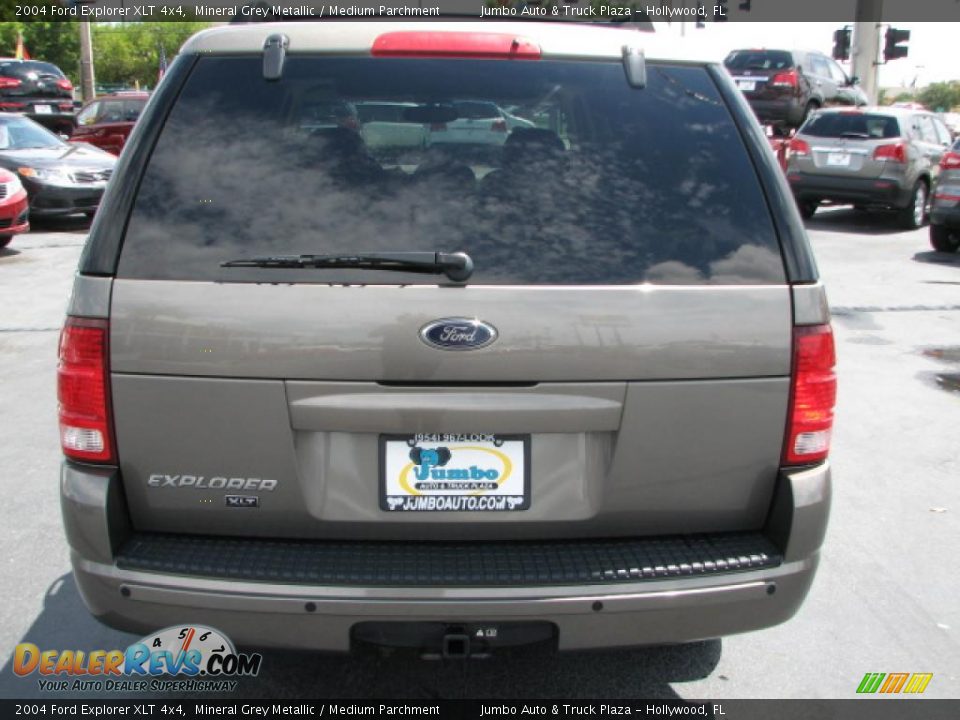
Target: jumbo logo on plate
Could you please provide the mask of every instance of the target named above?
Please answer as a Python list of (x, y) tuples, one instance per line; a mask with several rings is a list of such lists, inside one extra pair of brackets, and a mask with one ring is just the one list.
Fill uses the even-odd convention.
[(422, 341), (431, 346), (446, 350), (472, 350), (484, 347), (492, 343), (498, 337), (498, 331), (491, 325), (477, 319), (455, 317), (436, 320), (424, 326), (419, 333)]

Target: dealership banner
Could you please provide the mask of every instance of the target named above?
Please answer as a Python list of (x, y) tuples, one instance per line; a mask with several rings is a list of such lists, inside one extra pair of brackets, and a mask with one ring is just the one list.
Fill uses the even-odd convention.
[(628, 23), (671, 22), (750, 22), (866, 21), (887, 22), (920, 21), (948, 22), (960, 20), (960, 4), (955, 0), (761, 0), (533, 0), (377, 0), (332, 1), (260, 0), (253, 2), (234, 0), (173, 1), (143, 0), (35, 0), (31, 2), (5, 2), (0, 5), (0, 20), (28, 22), (73, 21), (118, 22), (206, 20), (216, 22), (286, 20), (438, 20), (449, 19), (534, 20)]
[(28, 701), (0, 700), (0, 717), (64, 717), (109, 718), (119, 717), (162, 718), (244, 717), (277, 718), (281, 717), (320, 718), (388, 717), (405, 718), (431, 717), (458, 720), (512, 717), (533, 718), (636, 717), (664, 719), (673, 718), (707, 718), (729, 720), (953, 720), (960, 715), (960, 700), (937, 700), (906, 702), (879, 702), (848, 700), (751, 700), (712, 701), (652, 700), (480, 700), (301, 700), (290, 701), (200, 700), (158, 699), (131, 701)]

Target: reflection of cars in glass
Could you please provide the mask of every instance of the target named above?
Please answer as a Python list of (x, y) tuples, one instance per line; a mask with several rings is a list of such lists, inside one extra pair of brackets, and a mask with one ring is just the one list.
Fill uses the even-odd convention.
[[(234, 25), (198, 34), (184, 45), (134, 132), (84, 252), (62, 343), (59, 375), (63, 516), (80, 596), (97, 618), (117, 627), (154, 629), (186, 616), (224, 629), (237, 643), (345, 651), (362, 642), (406, 642), (428, 654), (460, 657), (539, 640), (563, 649), (683, 642), (757, 629), (785, 621), (797, 611), (814, 580), (830, 502), (829, 446), (834, 404), (833, 344), (826, 300), (802, 225), (765, 139), (728, 74), (717, 64), (678, 58), (670, 40), (632, 30), (561, 23), (399, 23), (375, 22)], [(485, 151), (446, 142), (405, 149), (402, 160), (339, 122), (302, 133), (303, 113), (318, 92), (355, 107), (358, 122), (452, 127)], [(511, 127), (503, 106), (538, 119)]]
[(341, 127), (353, 130), (359, 130), (359, 121), (356, 107), (351, 103), (340, 100), (320, 100), (306, 103), (301, 109), (299, 127), (308, 131)]
[(534, 123), (506, 112), (493, 102), (470, 100), (455, 100), (451, 104), (456, 111), (457, 119), (444, 123), (433, 123), (428, 127), (427, 144), (488, 145), (503, 145), (509, 132), (518, 127), (535, 127)]
[(410, 121), (404, 113), (419, 106), (415, 103), (389, 102), (374, 102), (365, 101), (355, 103), (361, 134), (369, 149), (392, 149), (419, 148), (425, 144), (426, 128), (422, 123)]
[(1, 59), (0, 64), (0, 112), (21, 112), (55, 132), (69, 133), (72, 126), (73, 102), (73, 87), (71, 82), (57, 66), (51, 63), (33, 60)]
[(940, 161), (940, 170), (934, 190), (930, 216), (930, 225), (929, 229), (931, 245), (937, 250), (943, 252), (956, 252), (960, 247), (960, 139), (957, 139), (950, 150), (944, 154)]
[(87, 105), (76, 115), (76, 125), (69, 139), (73, 142), (87, 142), (115, 155), (119, 155), (143, 108), (149, 97), (149, 93), (133, 92), (125, 92), (99, 97)]
[(852, 110), (834, 109), (819, 111), (802, 126), (791, 141), (787, 176), (803, 216), (811, 217), (820, 203), (851, 204), (864, 209), (878, 208), (897, 210), (900, 224), (908, 228), (920, 227), (925, 221), (930, 189), (936, 178), (939, 160), (950, 144), (950, 135), (940, 119), (931, 113), (885, 107)]
[(26, 192), (17, 175), (0, 167), (0, 248), (4, 247), (9, 244), (14, 234), (25, 232), (29, 230), (28, 214), (28, 201)]
[(816, 52), (766, 49), (733, 50), (723, 62), (761, 122), (797, 128), (813, 110), (834, 105), (859, 106), (868, 104), (867, 98), (855, 79), (851, 79), (833, 59)]
[(114, 156), (97, 148), (67, 142), (27, 118), (18, 115), (0, 114), (0, 166), (16, 173), (28, 193), (31, 216), (83, 213), (92, 215), (97, 208), (116, 161)]

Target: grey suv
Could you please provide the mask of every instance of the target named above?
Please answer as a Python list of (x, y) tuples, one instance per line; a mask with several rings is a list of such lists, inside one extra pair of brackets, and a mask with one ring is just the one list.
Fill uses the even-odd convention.
[[(407, 24), (341, 23), (254, 24), (210, 29), (189, 40), (169, 69), (131, 136), (85, 247), (61, 342), (59, 376), (63, 514), (77, 582), (90, 612), (109, 625), (140, 632), (190, 620), (219, 628), (240, 644), (344, 651), (367, 642), (407, 645), (433, 655), (463, 656), (536, 640), (564, 649), (691, 641), (772, 626), (794, 615), (813, 582), (830, 503), (829, 447), (835, 390), (833, 342), (825, 297), (789, 187), (750, 109), (721, 65), (683, 57), (655, 37), (616, 28), (522, 23)], [(528, 121), (509, 129), (497, 153), (442, 146), (368, 147), (362, 128), (304, 128), (303, 110), (319, 96), (356, 106), (388, 102), (402, 108), (391, 122), (425, 126), (455, 123), (458, 97), (489, 101)]]
[(850, 204), (862, 209), (881, 208), (896, 210), (899, 223), (906, 228), (919, 228), (925, 223), (929, 203), (930, 189), (936, 181), (940, 159), (950, 146), (950, 135), (940, 118), (929, 112), (885, 107), (857, 110), (824, 110), (811, 117), (790, 142), (787, 173), (803, 217), (811, 217), (821, 203)]
[(800, 126), (813, 111), (829, 106), (864, 106), (869, 102), (856, 77), (850, 78), (834, 60), (820, 53), (811, 51), (768, 49), (745, 49), (732, 51), (724, 60), (724, 64), (762, 123), (793, 128)]

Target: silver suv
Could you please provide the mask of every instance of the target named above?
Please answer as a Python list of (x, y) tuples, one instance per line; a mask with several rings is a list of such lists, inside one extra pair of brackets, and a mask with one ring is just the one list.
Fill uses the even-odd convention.
[(791, 141), (787, 173), (803, 217), (811, 217), (821, 203), (850, 204), (863, 209), (882, 208), (896, 211), (899, 223), (906, 228), (918, 228), (924, 224), (929, 206), (930, 190), (936, 180), (940, 158), (950, 148), (951, 136), (940, 118), (929, 112), (887, 107), (819, 111), (806, 122)]
[[(684, 57), (654, 36), (623, 29), (530, 23), (337, 23), (246, 24), (208, 30), (189, 40), (169, 69), (129, 141), (85, 247), (61, 342), (59, 376), (63, 513), (76, 578), (90, 611), (108, 625), (140, 632), (190, 620), (219, 628), (241, 644), (345, 651), (358, 643), (404, 644), (434, 655), (463, 656), (536, 640), (567, 649), (691, 641), (772, 626), (794, 615), (814, 580), (830, 502), (829, 448), (835, 388), (833, 342), (825, 297), (789, 188), (749, 107), (721, 65)], [(363, 127), (305, 127), (303, 115), (321, 98), (358, 107), (380, 102), (399, 108), (391, 124), (430, 128), (455, 123), (464, 96), (509, 108), (518, 119), (499, 146), (466, 136), (453, 147), (408, 142), (367, 144)]]

